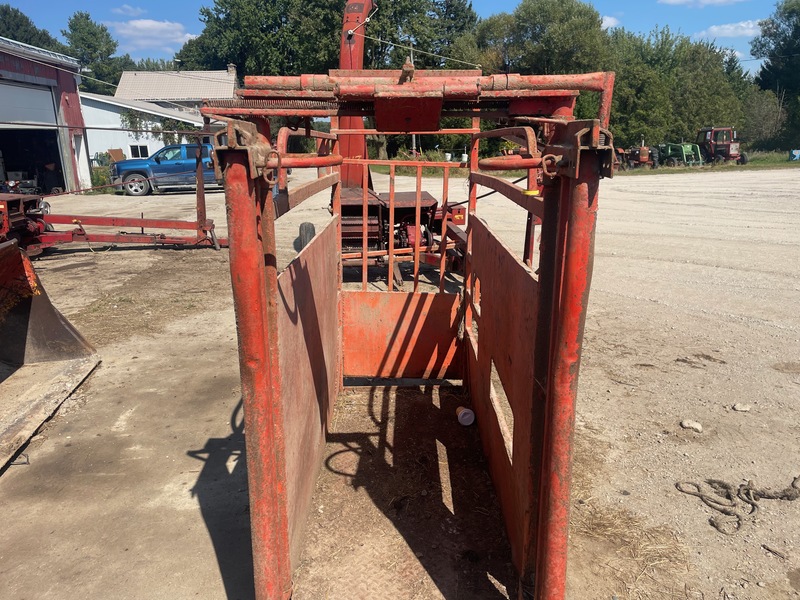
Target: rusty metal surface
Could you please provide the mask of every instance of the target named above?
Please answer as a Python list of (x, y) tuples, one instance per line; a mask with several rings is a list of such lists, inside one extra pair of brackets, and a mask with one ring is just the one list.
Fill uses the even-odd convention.
[[(340, 39), (340, 55), (339, 68), (345, 70), (362, 69), (364, 61), (365, 41), (363, 35), (356, 35), (355, 31), (365, 26), (374, 7), (372, 0), (348, 0), (345, 8)], [(341, 135), (340, 140), (341, 154), (347, 158), (368, 158), (367, 142), (365, 137), (357, 135)], [(360, 188), (366, 165), (344, 165), (341, 170), (342, 179), (344, 188)], [(365, 126), (363, 116), (344, 116), (340, 118), (339, 126), (346, 129), (351, 129), (356, 131), (363, 130)]]
[[(535, 512), (538, 501), (536, 452), (541, 444), (541, 429), (544, 407), (533, 402), (534, 367), (539, 285), (534, 275), (488, 228), (480, 219), (474, 218), (469, 220), (472, 237), (472, 275), (480, 292), (475, 294), (474, 304), (480, 310), (480, 316), (474, 315), (478, 327), (466, 329), (466, 346), (469, 389), (481, 434), (481, 439), (500, 502), (516, 568), (521, 572), (525, 559), (526, 545), (535, 524)], [(504, 415), (495, 408), (499, 390), (497, 385), (502, 385), (514, 415), (512, 429)], [(500, 382), (492, 381), (492, 362), (500, 378)], [(507, 449), (508, 441), (513, 453), (513, 461), (509, 456)], [(509, 318), (509, 307), (513, 307), (513, 318)]]
[(426, 378), (460, 378), (462, 373), (460, 350), (457, 340), (459, 324), (459, 297), (453, 294), (366, 292), (342, 291), (344, 377)]
[(262, 225), (262, 210), (272, 204), (271, 197), (263, 198), (249, 170), (250, 158), (245, 150), (230, 150), (224, 154), (225, 189), (230, 241), (230, 266), (239, 342), (239, 356), (247, 456), (254, 573), (257, 600), (285, 600), (291, 597), (291, 573), (287, 508), (287, 488), (283, 422), (277, 337), (277, 277), (274, 252), (267, 257), (261, 241), (274, 236), (274, 219)]
[(25, 253), (18, 249), (16, 242), (0, 243), (0, 468), (4, 465), (41, 425), (91, 372), (100, 361), (93, 348), (52, 304)]
[(339, 347), (336, 219), (332, 220), (301, 252), (278, 277), (278, 331), (281, 377), (286, 390), (282, 395), (284, 443), (285, 449), (288, 525), (293, 568), (298, 564), (307, 514), (321, 460), (326, 434), (340, 384), (337, 373)]
[[(0, 241), (14, 238), (31, 255), (37, 255), (47, 248), (66, 243), (83, 242), (179, 245), (220, 248), (227, 245), (227, 240), (216, 238), (214, 221), (207, 218), (202, 159), (198, 148), (196, 158), (196, 219), (192, 221), (169, 219), (153, 219), (107, 216), (47, 214), (40, 208), (41, 196), (0, 194)], [(83, 226), (118, 227), (128, 227), (140, 229), (134, 232), (102, 233), (87, 231)], [(159, 230), (193, 231), (191, 236), (159, 232), (145, 232), (144, 228)], [(54, 225), (75, 225), (73, 230), (47, 229)]]
[[(288, 116), (299, 125), (310, 115), (330, 115), (332, 132), (347, 141), (334, 163), (331, 155), (304, 155), (300, 163), (343, 173), (341, 185), (334, 185), (331, 207), (336, 223), (335, 246), (341, 344), (335, 377), (398, 378), (466, 378), (478, 417), (481, 437), (504, 516), (524, 599), (564, 600), (572, 434), (582, 331), (588, 300), (598, 180), (612, 174), (613, 142), (608, 126), (614, 73), (547, 76), (509, 74), (485, 76), (475, 71), (416, 71), (411, 64), (398, 71), (361, 71), (351, 67), (320, 75), (248, 77), (237, 101), (206, 102), (202, 114), (250, 118), (253, 122), (229, 121), (227, 141), (217, 138), (221, 165), (260, 190), (260, 212), (232, 211), (233, 203), (249, 201), (225, 182), (230, 223), (254, 231), (231, 242), (248, 244), (248, 262), (231, 261), (235, 297), (240, 331), (245, 411), (261, 411), (266, 415), (248, 448), (248, 461), (261, 461), (251, 479), (258, 599), (287, 593), (290, 523), (303, 509), (285, 516), (287, 480), (307, 485), (308, 463), (289, 466), (286, 444), (308, 438), (323, 422), (300, 418), (294, 425), (280, 416), (287, 410), (308, 411), (289, 404), (292, 392), (283, 377), (308, 350), (294, 333), (281, 333), (275, 311), (282, 294), (298, 299), (305, 288), (285, 289), (274, 283), (274, 241), (270, 170), (284, 167), (300, 157), (270, 147), (268, 115)], [(471, 118), (471, 140), (467, 164), (410, 161), (403, 164), (416, 170), (416, 189), (405, 197), (396, 191), (396, 162), (367, 160), (362, 144), (367, 134), (437, 130), (441, 117), (455, 114)], [(519, 259), (475, 217), (480, 184), (502, 194), (528, 212), (525, 243)], [(421, 262), (440, 267), (440, 290), (449, 258), (457, 254), (464, 262), (463, 294), (417, 294)], [(467, 231), (455, 227), (448, 202), (448, 175), (459, 166), (471, 168)], [(440, 211), (428, 207), (421, 174), (426, 166), (445, 170)], [(573, 114), (577, 94), (583, 90), (600, 94), (596, 119), (577, 122)], [(502, 136), (520, 147), (502, 156), (478, 160), (481, 139)], [(402, 261), (412, 262), (415, 293), (393, 292), (397, 264)], [(528, 178), (524, 188), (476, 171), (481, 166), (494, 170), (526, 169)], [(389, 164), (389, 193), (376, 194), (367, 170), (370, 164)], [(388, 257), (387, 292), (367, 292), (370, 265), (384, 264)], [(359, 265), (362, 291), (341, 291), (342, 266)], [(481, 133), (481, 116), (505, 120), (508, 126), (495, 132)], [(347, 10), (363, 24), (370, 7), (351, 0)], [(245, 364), (248, 349), (263, 352), (267, 354)], [(364, 130), (363, 117), (375, 117), (375, 130)], [(249, 289), (236, 290), (236, 278), (251, 280)], [(537, 265), (535, 247), (537, 227), (542, 231)], [(260, 282), (241, 270), (261, 271)], [(430, 235), (435, 217), (440, 239)], [(313, 442), (301, 459), (313, 457)], [(358, 63), (358, 43), (353, 40), (353, 55)], [(254, 249), (260, 239), (261, 262)], [(326, 187), (321, 181), (306, 190)]]
[(535, 577), (537, 599), (562, 600), (566, 586), (567, 547), (569, 534), (570, 490), (575, 412), (583, 335), (591, 283), (598, 200), (599, 179), (604, 159), (601, 153), (586, 152), (575, 179), (561, 178), (562, 214), (559, 219), (555, 257), (558, 263), (552, 317), (550, 376), (547, 381), (547, 409), (544, 425), (544, 440), (540, 494), (540, 524), (537, 543), (537, 563), (527, 568)]

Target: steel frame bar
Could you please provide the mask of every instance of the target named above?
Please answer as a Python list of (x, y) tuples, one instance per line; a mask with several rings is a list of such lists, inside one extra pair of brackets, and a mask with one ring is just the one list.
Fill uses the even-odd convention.
[(599, 182), (599, 162), (596, 155), (589, 154), (583, 158), (578, 177), (562, 183), (566, 202), (561, 207), (558, 248), (560, 261), (560, 276), (554, 289), (557, 304), (553, 324), (553, 351), (548, 390), (540, 501), (541, 510), (538, 549), (539, 563), (536, 573), (536, 597), (545, 600), (562, 600), (565, 594), (570, 502), (570, 490), (575, 413), (582, 342), (591, 283)]
[[(257, 600), (288, 600), (292, 593), (288, 530), (286, 484), (280, 394), (280, 375), (277, 364), (276, 273), (273, 224), (270, 220), (271, 191), (262, 194), (249, 174), (247, 151), (232, 150), (225, 153), (224, 176), (229, 228), (231, 242), (230, 261), (234, 303), (238, 326), (240, 366), (247, 457), (255, 589)], [(265, 256), (264, 244), (274, 254)]]
[[(441, 129), (433, 131), (427, 130), (391, 131), (387, 131), (375, 129), (332, 129), (331, 133), (342, 135), (362, 136), (371, 135), (412, 135), (410, 134), (423, 135), (439, 134), (456, 135), (463, 134), (472, 135), (481, 131), (470, 128), (456, 128), (454, 129)], [(382, 162), (374, 162), (369, 164), (385, 164), (391, 161), (384, 161)]]
[(422, 187), (422, 166), (417, 166), (416, 181), (415, 208), (415, 218), (414, 223), (415, 227), (414, 250), (414, 285), (413, 289), (415, 293), (419, 290), (419, 272), (421, 225), (421, 209)]
[(426, 167), (447, 169), (463, 167), (467, 167), (469, 163), (460, 163), (432, 161), (412, 160), (395, 161), (389, 160), (381, 160), (371, 159), (367, 160), (357, 159), (344, 159), (343, 164), (357, 164), (370, 165), (389, 166), (418, 167)]
[[(394, 282), (394, 267), (396, 250), (395, 249), (394, 232), (392, 231), (389, 236), (388, 264), (387, 281), (388, 291), (392, 293)], [(396, 168), (394, 164), (390, 164), (389, 204), (389, 221), (393, 229), (395, 220), (395, 186)]]

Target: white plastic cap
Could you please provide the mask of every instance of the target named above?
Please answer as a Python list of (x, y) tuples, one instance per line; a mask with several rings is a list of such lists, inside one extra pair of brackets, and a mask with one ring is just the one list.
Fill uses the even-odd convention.
[(465, 407), (458, 407), (456, 411), (457, 415), (457, 419), (462, 426), (468, 426), (473, 424), (475, 420), (475, 416), (474, 412), (470, 409)]

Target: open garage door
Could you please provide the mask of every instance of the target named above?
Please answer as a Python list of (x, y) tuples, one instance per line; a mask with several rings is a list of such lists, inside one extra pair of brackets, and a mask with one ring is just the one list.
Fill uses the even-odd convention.
[[(56, 189), (65, 189), (64, 169), (65, 155), (59, 142), (57, 114), (52, 91), (49, 87), (0, 83), (0, 182), (21, 181), (19, 192), (49, 193)], [(66, 160), (71, 160), (71, 156), (67, 154)]]
[(0, 117), (3, 122), (17, 123), (21, 126), (30, 125), (57, 125), (57, 117), (52, 92), (49, 87), (39, 86), (28, 86), (5, 83), (0, 83)]

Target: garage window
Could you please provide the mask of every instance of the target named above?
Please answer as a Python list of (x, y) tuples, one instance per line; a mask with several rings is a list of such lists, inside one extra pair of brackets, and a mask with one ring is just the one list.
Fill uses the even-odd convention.
[(148, 146), (146, 145), (130, 145), (130, 150), (131, 158), (145, 158), (149, 157)]

